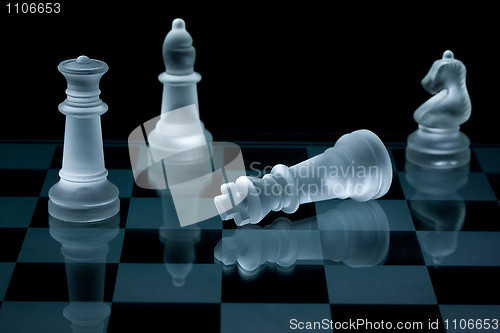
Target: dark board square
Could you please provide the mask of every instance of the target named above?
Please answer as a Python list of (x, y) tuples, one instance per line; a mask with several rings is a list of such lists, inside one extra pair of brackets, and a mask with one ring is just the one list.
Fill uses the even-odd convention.
[(486, 175), (491, 186), (494, 192), (497, 199), (498, 200), (500, 200), (500, 173), (488, 173), (490, 174), (486, 174)]
[(472, 172), (481, 172), (483, 171), (478, 159), (476, 155), (474, 150), (471, 149), (471, 158), (469, 164), (469, 171)]
[(500, 267), (460, 267), (454, 266), (446, 267), (428, 267), (431, 279), (437, 299), (439, 304), (498, 304), (500, 297), (500, 290), (498, 287), (498, 281), (500, 281)]
[(60, 145), (56, 147), (50, 167), (52, 169), (61, 169), (62, 167), (63, 151), (63, 147), (64, 146)]
[(26, 233), (27, 229), (23, 228), (2, 228), (0, 231), (0, 262), (16, 262), (24, 240)]
[(405, 199), (401, 185), (399, 178), (397, 173), (393, 173), (393, 176), (392, 183), (389, 190), (384, 196), (379, 199), (381, 200), (403, 200)]
[(30, 224), (30, 228), (47, 228), (49, 227), (48, 218), (49, 220), (48, 208), (48, 204), (49, 198), (47, 197), (39, 197), (34, 211), (31, 220)]
[(132, 193), (132, 197), (158, 197), (160, 196), (157, 191), (158, 190), (151, 189), (147, 189), (140, 187), (134, 182)]
[(9, 287), (6, 294), (5, 300), (12, 301), (68, 301), (69, 299), (65, 267), (64, 263), (17, 263), (13, 273)]
[(259, 273), (249, 278), (240, 274), (236, 268), (232, 272), (224, 272), (222, 282), (222, 302), (246, 302), (269, 303), (328, 303), (328, 297), (326, 281), (324, 269), (323, 265), (296, 265), (292, 271), (284, 272), (268, 267), (263, 267)]
[(45, 170), (29, 170), (5, 169), (0, 171), (0, 178), (2, 179), (2, 183), (0, 187), (0, 196), (37, 196), (40, 194), (45, 178), (47, 171)]
[(465, 231), (500, 231), (500, 207), (497, 201), (466, 201), (465, 221), (462, 230)]
[(120, 228), (125, 228), (128, 214), (129, 209), (130, 205), (130, 198), (120, 198), (120, 213), (119, 211), (120, 217)]
[(104, 145), (104, 149), (105, 167), (108, 169), (131, 169), (131, 165), (129, 151), (128, 146), (112, 146)]
[(425, 265), (425, 263), (421, 249), (415, 232), (397, 231), (390, 232), (390, 242), (389, 249), (386, 261), (383, 263), (386, 265)]
[(157, 263), (172, 262), (168, 258), (180, 258), (187, 255), (186, 252), (191, 251), (192, 255), (187, 257), (192, 258), (192, 263), (214, 263), (213, 250), (221, 238), (221, 230), (201, 230), (197, 237), (190, 237), (192, 233), (192, 229), (169, 230), (161, 229), (126, 229), (123, 244), (121, 258), (121, 262), (128, 263)]
[(163, 263), (163, 248), (164, 246), (160, 239), (158, 230), (154, 229), (126, 229), (125, 233), (120, 261), (126, 263)]
[(113, 303), (108, 328), (108, 333), (137, 332), (167, 332), (171, 331), (194, 332), (219, 332), (220, 328), (220, 304), (209, 304), (195, 303), (196, 304), (181, 303)]
[(405, 170), (405, 161), (406, 163), (405, 154), (405, 148), (392, 148), (391, 151), (394, 163), (398, 172), (401, 172)]

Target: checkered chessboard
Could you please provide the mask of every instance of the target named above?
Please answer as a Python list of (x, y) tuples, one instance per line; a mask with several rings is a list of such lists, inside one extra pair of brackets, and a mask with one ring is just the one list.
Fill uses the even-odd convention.
[[(255, 276), (245, 278), (236, 268), (226, 267), (214, 257), (214, 250), (222, 237), (232, 237), (238, 231), (232, 221), (223, 222), (218, 216), (186, 229), (172, 231), (165, 215), (165, 204), (155, 191), (138, 188), (134, 183), (126, 143), (107, 143), (104, 149), (109, 178), (120, 190), (121, 210), (118, 224), (102, 267), (102, 302), (111, 312), (100, 317), (108, 332), (166, 332), (171, 330), (201, 332), (292, 332), (290, 319), (303, 323), (327, 320), (335, 322), (363, 319), (375, 322), (422, 322), (426, 329), (428, 323), (438, 321), (439, 329), (419, 331), (445, 332), (460, 331), (460, 319), (500, 319), (500, 146), (473, 146), (467, 183), (458, 190), (454, 203), (437, 202), (443, 216), (455, 216), (459, 227), (433, 229), (423, 215), (415, 213), (415, 190), (408, 182), (405, 171), (404, 144), (388, 144), (394, 168), (394, 180), (389, 193), (377, 201), (387, 217), (388, 248), (380, 265), (355, 267), (340, 260), (305, 256), (285, 271), (271, 265), (263, 265)], [(0, 332), (72, 332), (68, 305), (70, 300), (85, 291), (95, 274), (86, 276), (85, 269), (69, 265), (50, 229), (47, 208), (49, 188), (57, 181), (62, 159), (62, 146), (54, 143), (3, 143), (0, 147)], [(318, 144), (271, 144), (244, 142), (240, 143), (249, 174), (258, 173), (257, 169), (281, 163), (291, 166), (321, 152), (328, 147)], [(318, 210), (321, 204), (303, 204), (295, 214), (271, 212), (257, 227), (268, 231), (279, 217), (321, 233)], [(185, 241), (171, 244), (172, 237)], [(331, 330), (317, 328), (323, 333)]]

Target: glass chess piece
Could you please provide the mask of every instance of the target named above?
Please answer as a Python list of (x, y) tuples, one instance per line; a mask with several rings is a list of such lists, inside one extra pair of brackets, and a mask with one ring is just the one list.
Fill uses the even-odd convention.
[(65, 77), (67, 81), (66, 98), (58, 107), (59, 111), (66, 115), (66, 120), (62, 168), (59, 173), (60, 179), (49, 191), (49, 201), (48, 206), (49, 214), (60, 220), (78, 222), (94, 222), (112, 217), (119, 212), (120, 205), (118, 188), (107, 179), (108, 172), (105, 168), (100, 116), (108, 110), (108, 106), (100, 98), (99, 82), (101, 78), (108, 70), (107, 64), (99, 60), (91, 59), (85, 56), (81, 56), (76, 59), (67, 60), (60, 63), (58, 69)]
[(460, 131), (460, 125), (466, 122), (471, 114), (471, 104), (466, 85), (466, 68), (462, 62), (454, 58), (454, 53), (448, 50), (443, 53), (443, 58), (435, 61), (427, 74), (421, 82), (424, 89), (434, 95), (414, 112), (414, 119), (419, 124), (419, 128), (408, 136), (406, 151), (406, 159), (414, 164), (444, 168), (452, 168), (461, 166), (467, 163), (470, 158), (469, 140), (467, 136)]
[(391, 161), (386, 148), (378, 136), (368, 130), (359, 130), (342, 136), (333, 147), (328, 149), (323, 153), (290, 167), (280, 164), (274, 166), (270, 173), (261, 178), (242, 176), (234, 182), (229, 182), (221, 186), (222, 195), (216, 196), (213, 201), (222, 219), (227, 220), (233, 218), (237, 226), (259, 223), (271, 210), (292, 213), (296, 211), (300, 204), (337, 198), (342, 199), (351, 198), (358, 201), (366, 201), (379, 198), (386, 194), (391, 185), (393, 173)]

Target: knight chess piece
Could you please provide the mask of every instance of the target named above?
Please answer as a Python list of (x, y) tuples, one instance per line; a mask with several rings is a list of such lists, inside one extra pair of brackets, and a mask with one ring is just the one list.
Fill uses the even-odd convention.
[(443, 53), (442, 59), (435, 61), (428, 73), (421, 82), (424, 89), (434, 95), (417, 109), (414, 113), (414, 119), (419, 125), (419, 129), (410, 134), (407, 141), (406, 154), (407, 160), (418, 165), (445, 168), (452, 168), (464, 165), (470, 160), (470, 142), (467, 136), (460, 131), (460, 126), (468, 120), (471, 114), (471, 104), (466, 85), (466, 68), (462, 62), (454, 58), (454, 53), (448, 50)]

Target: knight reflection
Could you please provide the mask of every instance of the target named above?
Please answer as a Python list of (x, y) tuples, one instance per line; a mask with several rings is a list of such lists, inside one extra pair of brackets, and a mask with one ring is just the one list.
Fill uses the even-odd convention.
[(456, 168), (445, 169), (424, 167), (406, 161), (406, 179), (414, 191), (408, 202), (409, 208), (417, 230), (425, 232), (419, 234), (420, 241), (423, 251), (432, 258), (433, 264), (437, 265), (442, 264), (446, 257), (454, 253), (457, 247), (458, 232), (463, 228), (466, 214), (466, 203), (458, 191), (468, 183), (469, 164)]

